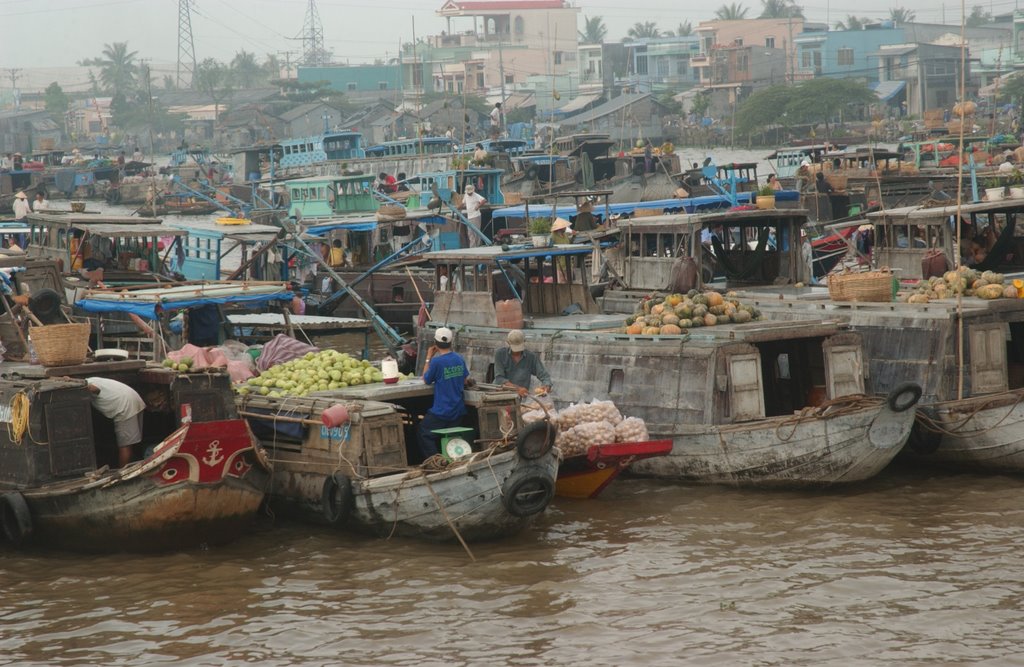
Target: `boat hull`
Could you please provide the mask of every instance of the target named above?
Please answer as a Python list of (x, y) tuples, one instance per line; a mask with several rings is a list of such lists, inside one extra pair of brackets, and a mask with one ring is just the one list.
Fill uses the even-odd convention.
[(1002, 393), (928, 405), (921, 407), (918, 426), (902, 458), (917, 462), (962, 470), (972, 470), (1003, 473), (1024, 473), (1024, 388)]
[(152, 456), (124, 468), (89, 476), (83, 481), (67, 481), (19, 491), (31, 517), (32, 531), (27, 543), (62, 549), (89, 552), (143, 552), (172, 550), (229, 542), (249, 528), (264, 497), (270, 468), (247, 424), (239, 419), (184, 425), (156, 447)]
[(592, 445), (585, 453), (565, 458), (560, 467), (555, 491), (558, 496), (579, 499), (595, 498), (624, 471), (639, 459), (665, 455), (671, 452), (673, 445), (670, 440), (659, 440), (654, 441)]
[[(898, 412), (891, 409), (885, 400), (860, 396), (836, 400), (828, 410), (788, 416), (768, 418), (737, 425), (710, 426), (671, 434), (675, 446), (669, 455), (637, 462), (630, 470), (639, 475), (678, 481), (726, 484), (741, 486), (823, 486), (861, 481), (874, 476), (889, 464), (904, 446), (914, 425), (915, 411), (913, 406)], [(649, 430), (657, 432), (649, 423)]]

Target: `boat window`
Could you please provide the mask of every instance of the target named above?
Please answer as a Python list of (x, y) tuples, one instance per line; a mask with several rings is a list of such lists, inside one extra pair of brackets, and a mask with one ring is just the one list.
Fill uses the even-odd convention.
[(608, 393), (620, 393), (623, 391), (624, 381), (624, 373), (623, 369), (611, 369), (609, 378)]
[(969, 328), (969, 346), (971, 377), (971, 395), (977, 395), (1007, 391), (1007, 339), (1011, 337), (1011, 331), (1005, 323), (994, 323), (983, 325), (974, 325)]
[[(827, 397), (825, 363), (823, 347), (824, 339), (816, 338), (765, 342), (757, 344), (762, 370), (759, 376), (760, 381), (759, 388), (763, 389), (759, 399), (762, 403), (764, 416), (790, 415), (810, 405), (817, 405)], [(753, 381), (746, 377), (745, 391), (753, 393)], [(744, 399), (752, 407), (754, 399), (752, 395)], [(730, 383), (735, 382), (734, 373), (731, 369)]]

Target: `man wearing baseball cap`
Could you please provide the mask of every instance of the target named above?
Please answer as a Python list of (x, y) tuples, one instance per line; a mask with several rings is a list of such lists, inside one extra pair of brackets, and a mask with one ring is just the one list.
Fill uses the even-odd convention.
[(419, 427), (419, 444), (424, 460), (440, 452), (437, 435), (434, 430), (459, 426), (466, 411), (463, 393), (463, 388), (476, 384), (469, 376), (464, 359), (451, 349), (454, 335), (451, 329), (443, 327), (436, 331), (434, 339), (437, 350), (430, 360), (423, 377), (424, 383), (434, 385), (434, 397), (432, 406), (423, 417)]
[(515, 389), (521, 397), (526, 397), (532, 376), (536, 376), (541, 385), (544, 393), (550, 392), (552, 384), (550, 375), (537, 355), (531, 351), (525, 350), (525, 334), (520, 330), (513, 330), (508, 333), (507, 338), (508, 347), (499, 349), (495, 354), (494, 373), (494, 383), (510, 389)]

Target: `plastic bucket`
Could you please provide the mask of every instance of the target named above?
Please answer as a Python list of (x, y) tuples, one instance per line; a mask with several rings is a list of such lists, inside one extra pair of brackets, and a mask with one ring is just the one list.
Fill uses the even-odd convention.
[(389, 356), (381, 361), (381, 368), (384, 384), (393, 384), (398, 382), (399, 377), (398, 362)]
[(322, 413), (321, 418), (324, 425), (331, 428), (339, 426), (349, 421), (349, 412), (346, 406), (342, 404), (336, 404), (325, 409)]

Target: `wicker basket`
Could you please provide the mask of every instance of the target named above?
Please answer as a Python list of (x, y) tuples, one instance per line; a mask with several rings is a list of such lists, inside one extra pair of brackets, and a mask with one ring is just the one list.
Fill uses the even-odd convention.
[(88, 345), (91, 328), (89, 322), (64, 324), (35, 326), (30, 329), (31, 341), (39, 361), (45, 367), (74, 365), (83, 363), (86, 359), (88, 352)]
[(376, 218), (378, 222), (394, 222), (406, 219), (407, 215), (406, 209), (402, 205), (389, 204), (381, 205), (376, 213)]
[(830, 298), (835, 301), (874, 302), (891, 302), (893, 295), (893, 277), (892, 272), (885, 270), (866, 272), (836, 274), (828, 277), (828, 287)]

